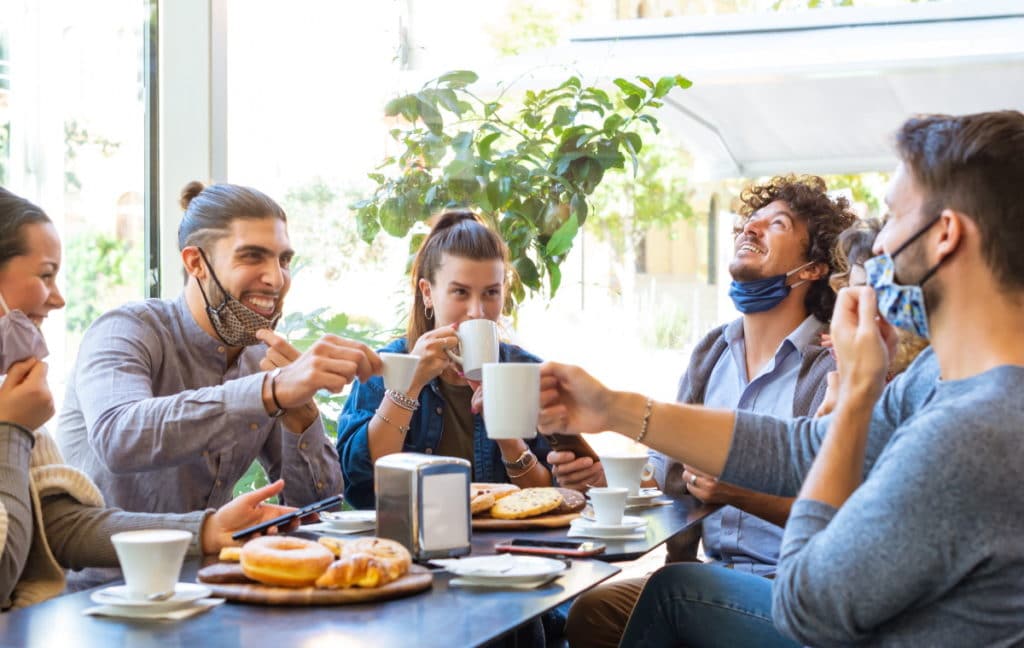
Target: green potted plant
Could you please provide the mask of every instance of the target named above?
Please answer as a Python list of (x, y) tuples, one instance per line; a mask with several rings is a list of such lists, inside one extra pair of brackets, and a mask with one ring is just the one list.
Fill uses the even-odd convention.
[[(589, 197), (608, 171), (625, 169), (627, 160), (635, 176), (643, 143), (641, 128), (659, 133), (654, 111), (673, 88), (688, 88), (692, 83), (683, 77), (615, 79), (610, 93), (599, 87), (586, 86), (575, 75), (553, 88), (512, 94), (509, 87), (496, 98), (481, 97), (469, 88), (479, 77), (472, 71), (452, 71), (426, 83), (419, 91), (392, 99), (386, 106), (386, 114), (397, 119), (391, 134), (402, 152), (386, 159), (370, 177), (376, 184), (370, 196), (353, 204), (361, 237), (370, 243), (381, 229), (395, 237), (405, 237), (413, 226), (449, 205), (477, 206), (508, 243), (517, 274), (511, 296), (518, 302), (525, 298), (525, 289), (556, 294), (561, 278), (560, 268), (589, 212)], [(411, 238), (411, 249), (418, 247), (422, 234)]]

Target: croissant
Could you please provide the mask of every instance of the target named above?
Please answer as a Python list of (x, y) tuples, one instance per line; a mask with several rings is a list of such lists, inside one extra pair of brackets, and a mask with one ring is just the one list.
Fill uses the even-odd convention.
[(374, 557), (364, 553), (352, 553), (334, 561), (316, 581), (315, 586), (319, 588), (337, 589), (353, 587), (376, 588), (395, 580), (384, 564)]

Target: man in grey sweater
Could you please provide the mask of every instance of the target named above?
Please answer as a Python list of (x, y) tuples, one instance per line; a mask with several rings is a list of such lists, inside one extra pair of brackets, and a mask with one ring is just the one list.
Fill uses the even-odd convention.
[[(870, 286), (841, 292), (831, 326), (841, 374), (839, 396), (833, 415), (819, 421), (782, 421), (759, 415), (672, 404), (654, 404), (645, 433), (641, 423), (649, 401), (641, 395), (611, 392), (578, 369), (550, 363), (543, 368), (541, 432), (615, 429), (725, 480), (779, 495), (799, 493), (786, 526), (777, 578), (773, 582), (728, 570), (693, 572), (694, 565), (668, 566), (649, 579), (623, 636), (623, 645), (806, 645), (1009, 646), (1024, 643), (1024, 504), (1011, 487), (1020, 481), (1024, 447), (1020, 440), (1024, 402), (1017, 387), (1024, 378), (1024, 351), (1017, 339), (1024, 312), (1024, 228), (1024, 113), (1008, 111), (964, 116), (933, 116), (908, 119), (897, 136), (900, 163), (887, 199), (890, 214), (874, 248), (879, 255), (866, 265)], [(933, 346), (882, 392), (893, 332), (890, 322), (930, 338)]]

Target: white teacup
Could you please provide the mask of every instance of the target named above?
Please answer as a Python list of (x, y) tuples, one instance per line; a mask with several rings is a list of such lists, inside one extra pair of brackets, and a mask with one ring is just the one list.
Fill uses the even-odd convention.
[(457, 330), (461, 355), (451, 350), (446, 351), (452, 360), (461, 365), (463, 373), (467, 378), (477, 381), (481, 380), (483, 364), (499, 362), (499, 338), (498, 327), (493, 321), (486, 319), (475, 319), (466, 321), (460, 324)]
[(385, 387), (404, 394), (408, 392), (420, 360), (418, 356), (400, 353), (382, 352), (378, 354), (382, 362), (382, 376)]
[(529, 439), (535, 437), (539, 410), (540, 382), (540, 365), (535, 363), (486, 363), (482, 367), (483, 389), (483, 413), (487, 436), (492, 439), (502, 439), (517, 438)]
[(192, 533), (184, 530), (154, 529), (122, 532), (115, 534), (111, 537), (126, 583), (126, 588), (130, 597), (138, 599), (145, 599), (152, 595), (175, 591), (185, 554), (192, 538)]
[(602, 525), (621, 525), (628, 493), (628, 489), (612, 487), (592, 487), (586, 491), (594, 511), (595, 522)]
[(641, 481), (650, 480), (654, 474), (654, 467), (649, 463), (647, 455), (635, 454), (623, 455), (601, 455), (600, 460), (604, 470), (607, 486), (612, 487), (619, 487), (628, 489), (628, 494), (632, 497), (638, 495)]

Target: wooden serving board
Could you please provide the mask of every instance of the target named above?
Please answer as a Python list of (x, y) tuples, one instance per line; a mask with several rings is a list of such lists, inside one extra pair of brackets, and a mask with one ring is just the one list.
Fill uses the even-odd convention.
[(553, 528), (568, 527), (572, 521), (580, 516), (579, 512), (561, 514), (547, 514), (528, 518), (508, 520), (489, 517), (472, 517), (472, 529), (477, 530), (522, 530), (534, 528)]
[[(318, 589), (313, 587), (289, 588), (253, 583), (211, 583), (203, 580), (206, 567), (199, 571), (197, 580), (210, 588), (213, 596), (241, 603), (290, 606), (331, 605), (341, 605), (393, 599), (411, 595), (432, 588), (433, 575), (428, 569), (414, 564), (405, 575), (397, 580), (377, 588)], [(216, 568), (218, 575), (223, 578), (233, 571), (232, 566), (237, 568), (238, 581), (244, 579), (240, 565), (236, 563), (221, 563), (209, 566)]]

